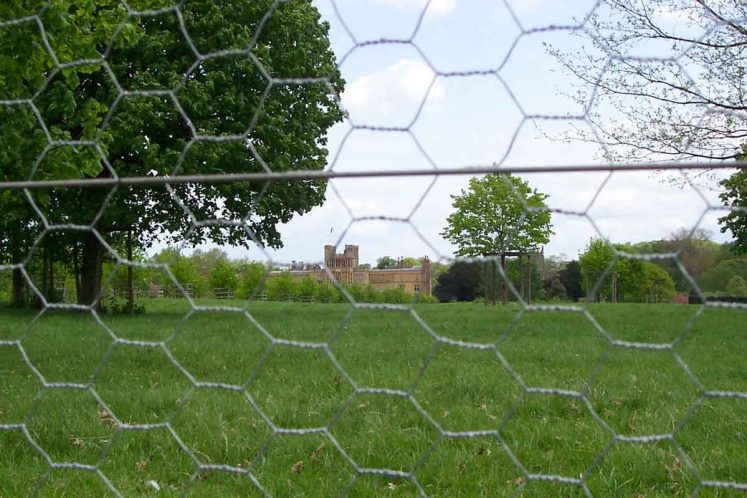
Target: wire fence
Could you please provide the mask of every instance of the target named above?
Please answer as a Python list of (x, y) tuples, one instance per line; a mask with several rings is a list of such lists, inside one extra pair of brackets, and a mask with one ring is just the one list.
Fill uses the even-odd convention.
[[(643, 323), (648, 335), (623, 332), (640, 310), (598, 312), (592, 303), (530, 304), (498, 265), (499, 279), (509, 287), (516, 303), (499, 309), (476, 307), (436, 312), (430, 305), (358, 302), (335, 269), (321, 264), (319, 273), (344, 298), (341, 304), (307, 295), (298, 303), (268, 304), (265, 286), (277, 264), (264, 247), (278, 245), (276, 225), (322, 201), (326, 182), (408, 177), (432, 179), (476, 175), (606, 173), (595, 200), (611, 177), (633, 171), (671, 171), (704, 201), (702, 216), (744, 212), (745, 207), (714, 205), (695, 178), (698, 173), (745, 168), (744, 161), (717, 162), (697, 152), (712, 147), (715, 119), (744, 123), (744, 106), (711, 112), (707, 101), (679, 141), (680, 153), (631, 162), (617, 161), (594, 101), (611, 88), (604, 72), (587, 82), (593, 89), (579, 115), (528, 112), (503, 72), (522, 39), (546, 32), (590, 36), (611, 5), (632, 8), (632, 3), (597, 0), (574, 24), (527, 27), (512, 2), (501, 3), (517, 31), (502, 60), (489, 70), (441, 71), (434, 67), (417, 39), (427, 16), (450, 2), (424, 1), (410, 35), (401, 39), (359, 39), (339, 1), (330, 1), (331, 12), (351, 41), (349, 52), (335, 56), (319, 38), (324, 33), (309, 1), (211, 3), (132, 0), (76, 7), (75, 2), (13, 2), (0, 8), (0, 207), (0, 271), (37, 311), (2, 309), (0, 344), (0, 495), (51, 496), (78, 489), (89, 495), (294, 495), (323, 496), (676, 495), (730, 496), (747, 490), (744, 304), (709, 301), (676, 253), (631, 254), (613, 248), (615, 260), (672, 260), (702, 303)], [(568, 121), (583, 124), (606, 155), (603, 164), (514, 166), (501, 157), (490, 163), (443, 167), (420, 146), (414, 128), (437, 79), (494, 77), (522, 116), (508, 147), (526, 123)], [(339, 108), (342, 83), (338, 71), (356, 51), (374, 46), (412, 47), (434, 73), (413, 118), (403, 126), (360, 123)], [(211, 292), (220, 302), (197, 299), (194, 288), (180, 281), (175, 259), (151, 263), (133, 252), (161, 237), (188, 248), (212, 239), (218, 245), (249, 243), (266, 263), (262, 283), (245, 299), (219, 284)], [(429, 167), (346, 170), (339, 167), (339, 154), (327, 158), (320, 136), (336, 122), (346, 122), (347, 138), (357, 131), (405, 134), (417, 144)], [(745, 18), (727, 18), (697, 1), (712, 24), (679, 54), (662, 58), (624, 55), (609, 46), (602, 65), (658, 63), (685, 71), (689, 55), (721, 28), (745, 26)], [(357, 215), (331, 182), (349, 221), (334, 249), (351, 240), (356, 224), (371, 221), (405, 224), (430, 253), (439, 255), (414, 215), (431, 191), (426, 188), (407, 217)], [(107, 315), (100, 306), (129, 297), (154, 309), (141, 316)], [(121, 288), (116, 277), (141, 270), (159, 273), (164, 285)], [(55, 285), (55, 261), (75, 261), (74, 279)], [(601, 235), (590, 210), (549, 210), (587, 222)], [(103, 286), (85, 284), (101, 278), (102, 261), (112, 263)], [(607, 267), (594, 288), (598, 290), (614, 270)], [(498, 256), (457, 259), (482, 262), (499, 260)], [(721, 141), (738, 144), (738, 132)], [(524, 216), (538, 210), (524, 203)]]

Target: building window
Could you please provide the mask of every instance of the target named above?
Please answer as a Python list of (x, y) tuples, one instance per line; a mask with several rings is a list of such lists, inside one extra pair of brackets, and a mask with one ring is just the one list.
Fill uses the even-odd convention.
[(414, 286), (414, 290), (415, 294), (419, 294), (420, 292), (420, 286), (419, 284), (415, 284)]

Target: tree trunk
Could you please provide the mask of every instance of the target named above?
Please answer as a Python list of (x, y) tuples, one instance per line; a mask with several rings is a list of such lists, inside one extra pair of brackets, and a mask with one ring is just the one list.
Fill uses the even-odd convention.
[(617, 303), (618, 298), (617, 293), (617, 275), (616, 271), (613, 270), (612, 274), (611, 295), (611, 300), (613, 303)]
[[(49, 283), (48, 274), (49, 250), (47, 240), (44, 240), (44, 247), (42, 255), (42, 277), (41, 288), (39, 289), (44, 298), (48, 301), (49, 299)], [(37, 305), (39, 308), (43, 307), (42, 300), (37, 296)]]
[(49, 263), (49, 283), (50, 295), (47, 299), (52, 302), (58, 302), (61, 300), (56, 297), (55, 279), (54, 266), (54, 260), (50, 252)]
[[(46, 302), (54, 302), (53, 293), (53, 285), (51, 277), (51, 266), (50, 245), (49, 236), (44, 239), (42, 258), (42, 279), (40, 292)], [(36, 299), (37, 305), (40, 309), (45, 305), (42, 300), (38, 295)]]
[(495, 306), (497, 303), (496, 271), (496, 262), (494, 258), (491, 258), (485, 262), (484, 269), (484, 284), (485, 304)]
[(12, 273), (12, 285), (13, 289), (11, 306), (15, 308), (21, 308), (25, 306), (25, 280), (22, 273), (20, 269), (14, 269)]
[(93, 232), (84, 232), (82, 239), (82, 255), (80, 267), (80, 286), (78, 296), (78, 304), (89, 306), (95, 303), (99, 306), (98, 300), (101, 292), (101, 282), (103, 258), (103, 247)]
[(531, 305), (532, 303), (532, 284), (533, 268), (530, 260), (527, 285), (528, 289), (528, 296), (527, 303)]
[(132, 230), (128, 230), (127, 241), (127, 258), (130, 263), (127, 267), (127, 308), (126, 312), (131, 315), (134, 314), (134, 308), (135, 310), (134, 301), (133, 276), (133, 268), (132, 264), (133, 258)]
[(523, 258), (521, 254), (518, 257), (519, 266), (520, 274), (520, 291), (522, 299), (526, 300), (526, 294), (525, 279), (526, 281), (525, 268)]
[(76, 243), (73, 248), (73, 271), (75, 288), (76, 296), (76, 301), (78, 300), (81, 293), (80, 275), (79, 252), (78, 246)]
[(497, 305), (497, 290), (498, 286), (496, 278), (496, 263), (495, 259), (491, 259), (489, 268), (491, 269), (489, 274), (490, 278), (491, 296), (491, 305)]
[[(506, 279), (502, 277), (502, 304), (506, 305), (508, 302), (508, 289)], [(505, 252), (501, 252), (501, 266), (503, 274), (505, 275), (505, 260), (506, 256)]]
[[(12, 272), (12, 299), (11, 304), (13, 307), (20, 308), (26, 306), (24, 289), (25, 287), (25, 280), (22, 272), (20, 268), (14, 268)], [(12, 264), (19, 264), (21, 259), (20, 236), (16, 230), (11, 233), (11, 240)]]
[(490, 263), (491, 262), (487, 261), (483, 263), (482, 271), (483, 285), (484, 303), (487, 307), (491, 302), (491, 296), (490, 273)]

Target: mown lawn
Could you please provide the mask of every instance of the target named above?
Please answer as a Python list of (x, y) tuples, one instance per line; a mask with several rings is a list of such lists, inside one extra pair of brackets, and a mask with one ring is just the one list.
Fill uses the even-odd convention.
[[(512, 496), (583, 496), (581, 486), (533, 478), (540, 475), (580, 479), (594, 496), (690, 496), (704, 482), (747, 483), (747, 323), (745, 310), (675, 305), (593, 305), (586, 311), (522, 311), (515, 305), (492, 307), (473, 304), (418, 305), (411, 311), (360, 309), (338, 304), (252, 303), (246, 313), (228, 310), (193, 311), (185, 301), (143, 300), (148, 312), (136, 318), (49, 310), (41, 314), (0, 308), (0, 496), (114, 496), (106, 482), (125, 496), (231, 496), (406, 496)], [(700, 496), (745, 496), (743, 491), (704, 487)], [(199, 302), (206, 306), (242, 306), (237, 302)], [(657, 436), (626, 442), (614, 437)], [(402, 473), (386, 475), (366, 469), (386, 469)]]

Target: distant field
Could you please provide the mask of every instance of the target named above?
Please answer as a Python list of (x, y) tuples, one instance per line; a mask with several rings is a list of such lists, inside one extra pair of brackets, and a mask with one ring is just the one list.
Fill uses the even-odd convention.
[[(597, 325), (580, 312), (524, 311), (513, 305), (495, 308), (470, 304), (420, 305), (412, 312), (353, 308), (345, 305), (257, 303), (248, 308), (254, 323), (243, 314), (227, 312), (193, 312), (184, 301), (144, 300), (146, 315), (131, 317), (101, 315), (102, 322), (119, 338), (133, 343), (116, 344), (90, 314), (47, 311), (29, 325), (36, 314), (0, 308), (0, 497), (26, 496), (37, 489), (39, 496), (112, 496), (100, 474), (125, 496), (179, 496), (189, 483), (188, 496), (262, 496), (257, 484), (274, 496), (416, 496), (418, 484), (428, 496), (583, 496), (580, 486), (525, 478), (537, 474), (583, 479), (594, 496), (654, 497), (691, 495), (703, 481), (747, 482), (747, 311), (679, 305), (596, 305), (588, 308)], [(690, 377), (671, 350), (613, 347), (600, 330), (616, 339), (633, 343), (668, 344), (678, 339), (674, 350), (691, 372)], [(47, 383), (91, 383), (93, 390), (41, 386), (23, 360), (17, 340)], [(99, 470), (49, 469), (44, 459), (26, 440), (22, 426), (54, 462), (88, 465)], [(600, 420), (594, 418), (582, 398), (526, 392), (526, 386), (582, 392)], [(357, 474), (353, 461), (360, 467), (414, 472), (414, 479)], [(668, 435), (647, 443), (613, 442), (613, 432), (623, 436)], [(700, 496), (745, 496), (744, 492), (704, 487)], [(742, 397), (702, 397), (702, 391), (742, 392)], [(270, 427), (309, 430), (300, 434), (275, 435)], [(383, 388), (403, 393), (362, 392), (355, 388)], [(227, 471), (251, 469), (251, 477)], [(199, 304), (241, 306), (223, 301)], [(163, 424), (124, 428), (120, 424)], [(107, 407), (96, 403), (95, 391)]]

